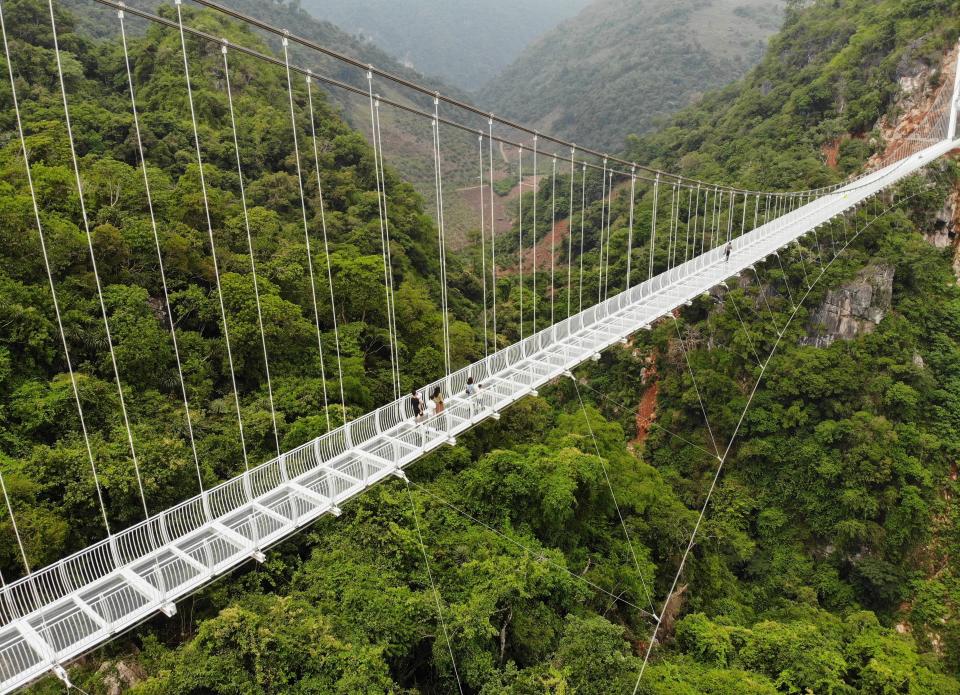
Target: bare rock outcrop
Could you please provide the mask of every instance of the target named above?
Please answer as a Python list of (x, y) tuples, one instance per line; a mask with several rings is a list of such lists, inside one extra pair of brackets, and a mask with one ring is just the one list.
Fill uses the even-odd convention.
[(894, 273), (894, 267), (886, 264), (873, 264), (861, 270), (853, 281), (828, 292), (822, 304), (812, 313), (807, 337), (801, 342), (819, 347), (827, 347), (837, 339), (850, 340), (862, 334), (871, 333), (891, 308)]

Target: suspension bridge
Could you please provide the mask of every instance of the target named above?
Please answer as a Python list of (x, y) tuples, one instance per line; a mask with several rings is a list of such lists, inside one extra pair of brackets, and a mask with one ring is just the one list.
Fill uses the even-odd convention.
[[(252, 558), (262, 562), (267, 550), (325, 514), (338, 516), (343, 504), (384, 479), (406, 477), (404, 469), (436, 448), (455, 443), (456, 437), (570, 371), (705, 293), (804, 240), (821, 248), (816, 233), (956, 148), (959, 77), (942, 88), (921, 124), (871, 172), (837, 187), (805, 191), (749, 191), (646, 168), (554, 139), (338, 54), (309, 41), (206, 0), (198, 3), (282, 39), (283, 58), (232, 45), (188, 25), (177, 2), (176, 20), (102, 0), (96, 1), (117, 11), (126, 64), (130, 102), (148, 199), (150, 193), (123, 16), (128, 13), (179, 32), (196, 157), (202, 163), (202, 145), (194, 109), (186, 36), (221, 47), (240, 184), (243, 174), (227, 55), (237, 51), (285, 68), (306, 242), (318, 232), (307, 220), (291, 75), (332, 88), (369, 98), (384, 259), (384, 285), (393, 369), (394, 401), (215, 485), (173, 507), (151, 514), (143, 497), (144, 521), (113, 533), (104, 510), (105, 538), (47, 567), (33, 569), (20, 542), (25, 574), (0, 589), (0, 691), (9, 692), (51, 672), (70, 684), (64, 665), (159, 612), (174, 615), (177, 601)], [(532, 159), (535, 175), (539, 156), (551, 161), (555, 188), (557, 165), (570, 167), (570, 218), (573, 214), (575, 172), (585, 187), (587, 168), (602, 170), (605, 196), (613, 203), (615, 177), (629, 184), (630, 229), (624, 290), (612, 294), (603, 291), (584, 308), (582, 260), (576, 294), (571, 254), (566, 273), (556, 271), (555, 238), (550, 263), (549, 325), (539, 328), (535, 315), (528, 333), (508, 347), (497, 349), (496, 293), (484, 297), (484, 337), (490, 308), (493, 349), (481, 360), (454, 370), (451, 363), (445, 287), (443, 297), (445, 373), (416, 391), (446, 394), (445, 409), (424, 418), (415, 418), (400, 388), (386, 190), (379, 111), (383, 103), (431, 121), (442, 285), (446, 281), (440, 126), (478, 135), (464, 114), (486, 119), (487, 131), (479, 130), (481, 190), (484, 186), (484, 145), (509, 144)], [(368, 91), (292, 63), (287, 49), (292, 42), (364, 72)], [(632, 267), (634, 236), (634, 200), (638, 182), (650, 188), (654, 199), (646, 274)], [(43, 243), (44, 229), (30, 174), (30, 156), (17, 98), (17, 82), (1, 3), (0, 20), (20, 144), (31, 191), (37, 231)], [(481, 202), (481, 228), (492, 231), (483, 252), (485, 296), (488, 276), (495, 287), (497, 268), (492, 201), (493, 153), (489, 152), (490, 216)], [(70, 103), (61, 62), (52, 0), (48, 0), (61, 93), (78, 192), (83, 203), (82, 179), (69, 119)], [(413, 102), (391, 102), (373, 94), (373, 79), (392, 81), (434, 102), (432, 113)], [(600, 234), (600, 272), (610, 286), (610, 210)], [(567, 316), (554, 322), (557, 281), (567, 289)], [(83, 414), (67, 343), (60, 323), (62, 342), (82, 422)], [(140, 477), (132, 435), (124, 408), (133, 466)], [(103, 503), (93, 454), (88, 451), (101, 510)], [(44, 258), (56, 310), (56, 288), (43, 245)], [(524, 235), (520, 230), (519, 273), (523, 284)], [(516, 142), (494, 132), (494, 125), (521, 136)], [(15, 513), (3, 484), (4, 501), (16, 531)], [(568, 156), (539, 149), (545, 143), (564, 148)], [(207, 222), (215, 269), (216, 251), (208, 208)], [(316, 132), (311, 153), (306, 146), (306, 170), (316, 155)], [(440, 117), (440, 104), (460, 117)], [(121, 376), (112, 361), (122, 406)], [(687, 195), (686, 221), (678, 200)], [(689, 216), (694, 201), (704, 216)], [(189, 426), (190, 411), (183, 385), (184, 405)], [(320, 247), (328, 255), (325, 227)], [(536, 261), (528, 276), (537, 283)], [(109, 341), (110, 328), (105, 309), (103, 318)], [(469, 377), (480, 387), (467, 390)], [(162, 273), (162, 251), (155, 235)], [(573, 249), (574, 229), (566, 241)], [(86, 208), (82, 217), (89, 238)], [(270, 364), (264, 340), (264, 364)], [(330, 303), (336, 301), (329, 281)]]

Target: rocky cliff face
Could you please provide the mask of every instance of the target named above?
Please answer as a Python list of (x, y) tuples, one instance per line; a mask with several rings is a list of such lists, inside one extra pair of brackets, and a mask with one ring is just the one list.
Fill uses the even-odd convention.
[[(896, 103), (897, 117), (892, 121), (885, 115), (880, 118), (876, 125), (882, 139), (881, 152), (869, 161), (867, 168), (874, 169), (882, 164), (883, 157), (893, 152), (906, 141), (918, 126), (928, 116), (929, 110), (934, 103), (940, 88), (952, 89), (960, 48), (955, 48), (944, 54), (939, 66), (931, 66), (919, 61), (905, 62), (898, 66), (897, 73), (901, 94)], [(953, 248), (953, 264), (955, 273), (960, 280), (960, 188), (956, 188), (949, 196), (942, 209), (937, 212), (932, 225), (924, 234), (925, 239), (936, 248)]]
[(886, 264), (874, 264), (862, 269), (853, 281), (837, 289), (829, 291), (823, 303), (812, 313), (807, 337), (802, 343), (819, 347), (828, 346), (837, 339), (850, 340), (862, 334), (871, 333), (891, 308), (894, 273), (894, 267)]
[(942, 207), (935, 215), (932, 227), (924, 232), (924, 236), (927, 242), (940, 249), (949, 248), (953, 249), (953, 266), (955, 274), (960, 282), (960, 233), (960, 188), (955, 188), (950, 194)]

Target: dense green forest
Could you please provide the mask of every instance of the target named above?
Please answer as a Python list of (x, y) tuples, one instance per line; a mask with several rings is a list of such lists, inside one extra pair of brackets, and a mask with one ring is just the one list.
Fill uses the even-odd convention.
[[(155, 511), (197, 491), (156, 252), (139, 164), (119, 41), (92, 43), (72, 30), (71, 17), (64, 14), (60, 28), (91, 229), (110, 324), (149, 497)], [(89, 471), (53, 313), (11, 108), (5, 108), (3, 163), (3, 422), (4, 462), (24, 509), (22, 522), (33, 563), (42, 565), (101, 535)], [(211, 257), (176, 31), (156, 28), (130, 43), (153, 197), (170, 299), (205, 484), (238, 472), (243, 464)], [(232, 61), (247, 198), (282, 446), (291, 447), (325, 430), (324, 395), (338, 393), (329, 293), (317, 292), (323, 350), (328, 354), (323, 384), (314, 318), (283, 70), (254, 63), (237, 52)], [(43, 4), (24, 1), (5, 4), (34, 174), (67, 337), (114, 529), (138, 520), (137, 494), (109, 359), (103, 356), (106, 340), (71, 168), (49, 25)], [(382, 268), (372, 150), (314, 94), (333, 281), (347, 406), (360, 414), (391, 397)], [(249, 458), (261, 461), (274, 451), (250, 263), (219, 52), (193, 43), (195, 97), (201, 122), (200, 138)], [(433, 378), (440, 370), (437, 265), (432, 225), (411, 187), (387, 172), (400, 338), (407, 384)], [(452, 261), (450, 298), (458, 364), (479, 356), (473, 330), (470, 297), (478, 283)], [(303, 157), (309, 228), (320, 230), (320, 200), (311, 158)], [(256, 42), (252, 36), (209, 15), (188, 14), (194, 25), (237, 41)], [(305, 85), (295, 87), (301, 155), (311, 146)], [(19, 561), (5, 545), (3, 572), (16, 575)], [(326, 277), (326, 259), (314, 249), (314, 275)], [(341, 409), (330, 407), (329, 416), (337, 423)]]
[(785, 1), (773, 0), (596, 0), (575, 17), (563, 22), (525, 49), (523, 53), (479, 92), (478, 99), (503, 114), (569, 140), (619, 151), (627, 135), (652, 131), (660, 121), (692, 103), (705, 92), (736, 80), (759, 60), (766, 40), (779, 28)]
[[(632, 692), (652, 626), (641, 613), (666, 595), (717, 465), (696, 393), (702, 388), (716, 440), (729, 439), (761, 369), (750, 352), (768, 352), (784, 332), (741, 429), (640, 687), (642, 693), (960, 693), (955, 464), (960, 453), (960, 295), (948, 256), (921, 238), (960, 173), (953, 163), (903, 184), (894, 211), (873, 219), (894, 197), (860, 210), (851, 228), (870, 225), (825, 275), (795, 315), (786, 287), (802, 288), (807, 269), (796, 252), (758, 269), (764, 285), (743, 281), (724, 294), (699, 299), (681, 315), (546, 389), (410, 468), (411, 482), (380, 485), (253, 564), (184, 602), (176, 619), (158, 618), (71, 668), (73, 680), (91, 694), (122, 685), (140, 693), (427, 693), (456, 692), (525, 694)], [(956, 8), (945, 0), (855, 1), (794, 6), (764, 62), (744, 80), (680, 114), (662, 133), (628, 142), (631, 156), (701, 176), (766, 188), (803, 188), (838, 181), (880, 146), (872, 131), (877, 115), (895, 104), (898, 70), (939, 61), (960, 32)], [(65, 12), (58, 20), (94, 243), (149, 501), (156, 509), (196, 492), (152, 233), (139, 172), (122, 55), (117, 41), (85, 39)], [(5, 107), (0, 156), (0, 434), (2, 467), (33, 564), (41, 565), (103, 534), (43, 268), (12, 113)], [(174, 321), (187, 379), (204, 479), (210, 484), (242, 466), (176, 34), (154, 28), (130, 43)], [(113, 524), (137, 522), (139, 505), (70, 165), (45, 6), (32, 0), (8, 0), (3, 4), (58, 297)], [(237, 56), (230, 63), (241, 122), (243, 160), (283, 447), (303, 442), (326, 428), (283, 73)], [(355, 415), (390, 396), (372, 152), (328, 104), (317, 100), (321, 166), (349, 411)], [(190, 43), (205, 165), (250, 457), (260, 461), (273, 451), (252, 285), (219, 52)], [(440, 373), (436, 232), (424, 201), (393, 170), (388, 172), (404, 388)], [(895, 267), (893, 309), (872, 334), (819, 349), (805, 345), (810, 310), (869, 261)], [(458, 364), (480, 355), (475, 258), (448, 258)], [(613, 277), (622, 284), (628, 207), (622, 194), (613, 204)], [(596, 266), (601, 183), (592, 177), (586, 217), (586, 264)], [(517, 334), (518, 286), (510, 274), (500, 279), (505, 342)], [(635, 445), (635, 406), (656, 382), (657, 427)], [(190, 22), (240, 42), (258, 39), (207, 13), (189, 13)], [(867, 137), (846, 141), (838, 171), (824, 166), (819, 148), (845, 134)], [(22, 572), (6, 518), (0, 567), (8, 578)], [(317, 180), (306, 178), (310, 229), (320, 229)], [(300, 146), (310, 142), (305, 91), (297, 87)], [(323, 346), (332, 344), (331, 306), (319, 297)], [(637, 202), (637, 219), (648, 220), (651, 202), (645, 189)], [(60, 692), (63, 685), (48, 679), (35, 692)], [(326, 391), (338, 390), (328, 361)]]

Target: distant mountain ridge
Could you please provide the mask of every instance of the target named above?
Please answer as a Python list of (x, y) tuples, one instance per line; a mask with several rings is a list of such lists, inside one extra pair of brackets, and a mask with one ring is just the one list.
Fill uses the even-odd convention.
[(785, 2), (780, 0), (595, 0), (575, 17), (560, 24), (526, 49), (514, 63), (478, 91), (478, 102), (541, 129), (594, 147), (621, 148), (627, 135), (649, 131), (662, 118), (688, 105), (706, 91), (738, 79), (760, 60), (767, 38), (780, 28)]
[(477, 89), (516, 58), (528, 44), (563, 20), (573, 16), (591, 0), (484, 0), (481, 4), (469, 0), (302, 0), (303, 7), (318, 18), (330, 20), (347, 31), (369, 40), (398, 57), (405, 65), (427, 75), (436, 76), (465, 90)]

